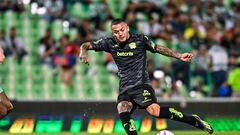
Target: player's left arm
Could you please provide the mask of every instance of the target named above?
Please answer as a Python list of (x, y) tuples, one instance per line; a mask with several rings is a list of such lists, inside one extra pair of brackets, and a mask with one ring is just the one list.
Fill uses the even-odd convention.
[(188, 62), (192, 59), (193, 55), (192, 53), (180, 53), (172, 50), (168, 48), (161, 45), (156, 45), (155, 48), (156, 52), (163, 55), (170, 57), (176, 58), (181, 60), (185, 62)]
[(143, 40), (146, 45), (146, 49), (154, 53), (158, 53), (166, 56), (176, 58), (181, 60), (185, 62), (187, 62), (191, 60), (193, 56), (193, 54), (191, 53), (184, 53), (182, 54), (178, 52), (172, 50), (168, 48), (161, 45), (156, 45), (151, 39), (146, 36), (145, 37), (144, 35)]

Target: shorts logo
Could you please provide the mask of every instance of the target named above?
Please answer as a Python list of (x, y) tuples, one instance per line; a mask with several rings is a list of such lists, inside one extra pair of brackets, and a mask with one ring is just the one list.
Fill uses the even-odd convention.
[(144, 103), (151, 101), (152, 99), (147, 98), (149, 97), (144, 97), (144, 101), (141, 102)]
[(150, 99), (146, 96), (150, 96), (151, 94), (148, 90), (144, 90), (143, 93), (144, 101), (141, 102), (144, 103), (151, 101), (153, 99)]
[(144, 90), (143, 92), (143, 96), (150, 96), (151, 94), (148, 90)]
[(136, 43), (135, 42), (131, 42), (129, 45), (130, 49), (135, 49), (136, 47)]

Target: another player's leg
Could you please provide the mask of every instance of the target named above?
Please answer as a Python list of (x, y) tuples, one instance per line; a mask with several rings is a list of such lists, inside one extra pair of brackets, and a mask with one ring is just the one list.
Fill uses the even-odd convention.
[(195, 127), (206, 131), (210, 134), (214, 133), (213, 132), (213, 130), (211, 126), (206, 122), (201, 119), (200, 118), (199, 116), (195, 115), (188, 115), (181, 112), (171, 107), (159, 107), (161, 106), (156, 103), (154, 103), (152, 104), (145, 109), (149, 112), (149, 114), (158, 118), (162, 118), (174, 120), (186, 123), (191, 125)]
[(6, 109), (6, 114), (5, 112), (4, 114), (5, 111), (2, 112), (0, 113), (5, 115), (2, 116), (1, 114), (0, 119), (1, 118), (6, 115), (10, 112), (12, 111), (13, 107), (13, 105), (12, 104), (3, 91), (1, 92), (0, 93), (0, 100), (2, 106), (4, 106), (0, 108), (1, 110), (3, 107), (4, 111)]
[(118, 113), (120, 118), (122, 122), (122, 124), (125, 130), (128, 135), (137, 135), (137, 133), (135, 125), (133, 119), (131, 117), (131, 113), (130, 113), (133, 108), (133, 104), (130, 102), (126, 101), (122, 101), (118, 103), (117, 106)]

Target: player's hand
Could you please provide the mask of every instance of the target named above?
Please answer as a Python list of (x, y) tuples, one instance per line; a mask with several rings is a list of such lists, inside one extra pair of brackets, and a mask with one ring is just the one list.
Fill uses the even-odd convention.
[(80, 52), (79, 57), (81, 61), (85, 64), (89, 64), (89, 61), (86, 53)]
[(181, 55), (179, 59), (185, 62), (187, 62), (191, 61), (191, 60), (193, 56), (193, 54), (191, 53), (185, 53), (181, 54)]

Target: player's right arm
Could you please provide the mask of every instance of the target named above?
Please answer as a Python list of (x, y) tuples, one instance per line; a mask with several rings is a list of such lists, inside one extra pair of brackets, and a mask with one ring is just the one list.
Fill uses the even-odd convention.
[(91, 43), (89, 42), (85, 42), (81, 45), (80, 50), (80, 52), (79, 57), (82, 62), (86, 64), (89, 64), (87, 52), (88, 50), (92, 50), (93, 48)]
[(87, 51), (90, 50), (101, 51), (110, 52), (108, 41), (108, 38), (103, 38), (105, 39), (100, 39), (95, 41), (89, 42), (85, 42), (81, 45), (80, 49), (80, 53), (79, 56), (81, 61), (86, 64), (89, 64), (88, 56), (87, 55)]

